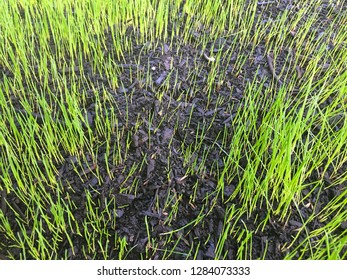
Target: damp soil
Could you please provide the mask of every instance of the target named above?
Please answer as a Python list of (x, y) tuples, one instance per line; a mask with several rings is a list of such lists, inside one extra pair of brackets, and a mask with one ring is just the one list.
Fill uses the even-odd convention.
[[(133, 43), (133, 54), (124, 53), (124, 59), (113, 58), (121, 69), (119, 77), (120, 87), (113, 89), (103, 74), (93, 70), (93, 61), (83, 61), (83, 67), (76, 66), (73, 74), (87, 82), (81, 86), (87, 94), (85, 98), (86, 118), (90, 127), (96, 131), (97, 103), (95, 91), (106, 91), (112, 98), (112, 102), (105, 96), (100, 96), (100, 101), (109, 111), (117, 104), (116, 110), (119, 121), (117, 129), (127, 135), (120, 143), (116, 143), (116, 137), (111, 137), (111, 146), (119, 144), (122, 150), (129, 144), (128, 154), (122, 164), (114, 165), (110, 163), (108, 172), (105, 162), (106, 145), (100, 145), (97, 160), (86, 154), (83, 166), (74, 166), (78, 159), (62, 150), (65, 160), (55, 164), (59, 174), (57, 178), (77, 207), (73, 214), (81, 226), (86, 220), (86, 189), (90, 193), (95, 204), (100, 210), (105, 209), (105, 199), (115, 198), (116, 204), (107, 206), (117, 221), (105, 225), (109, 235), (127, 239), (128, 259), (140, 259), (147, 255), (150, 259), (163, 259), (165, 249), (175, 248), (169, 259), (186, 259), (192, 243), (201, 243), (196, 255), (187, 258), (214, 259), (216, 246), (222, 232), (226, 208), (232, 203), (238, 208), (238, 198), (225, 204), (215, 192), (218, 178), (216, 162), (222, 166), (224, 159), (217, 142), (224, 127), (230, 125), (232, 118), (244, 105), (244, 93), (246, 85), (256, 79), (260, 81), (266, 78), (265, 87), (288, 82), (279, 78), (273, 68), (271, 54), (266, 53), (265, 41), (258, 45), (252, 53), (252, 44), (236, 51), (228, 62), (222, 60), (219, 70), (225, 77), (222, 84), (217, 81), (209, 96), (206, 92), (211, 62), (207, 53), (189, 43), (184, 44), (182, 38), (175, 36), (172, 42), (155, 42), (144, 44), (137, 44), (137, 33), (129, 27), (128, 37)], [(342, 185), (330, 188), (329, 169), (326, 176), (326, 188), (308, 195), (307, 204), (298, 209), (293, 206), (290, 218), (284, 222), (279, 222), (279, 217), (271, 216), (270, 221), (262, 230), (257, 230), (256, 225), (268, 215), (266, 208), (261, 206), (249, 216), (245, 215), (238, 220), (239, 227), (246, 227), (253, 232), (251, 258), (283, 259), (288, 252), (281, 249), (293, 241), (293, 236), (303, 224), (302, 218), (308, 217), (316, 210), (309, 205), (315, 204), (322, 208), (342, 191)], [(187, 175), (187, 165), (181, 151), (182, 143), (187, 146), (196, 142), (196, 134), (203, 124), (210, 125), (200, 153), (189, 159), (198, 163), (204, 160), (204, 151), (210, 151), (203, 170), (198, 170), (192, 175)], [(72, 232), (70, 237), (74, 245), (72, 251), (67, 238), (60, 243), (60, 258), (79, 259), (104, 259), (101, 251), (93, 255), (86, 254), (80, 249), (87, 244), (85, 239)], [(271, 20), (284, 11), (294, 9), (287, 0), (280, 4), (258, 5), (258, 14), (265, 20)], [(163, 209), (169, 192), (180, 199), (179, 207), (171, 223), (165, 223), (171, 209)], [(231, 237), (226, 240), (224, 247), (225, 259), (236, 259), (239, 243)], [(216, 54), (232, 45), (233, 37), (221, 38), (211, 41), (207, 48), (214, 44)], [(171, 235), (172, 242), (165, 244), (164, 233), (183, 227), (201, 215), (205, 215), (202, 223), (189, 226)], [(104, 52), (106, 56), (113, 56), (112, 48), (113, 40), (110, 32), (105, 31)], [(324, 22), (328, 22), (327, 10), (323, 7), (319, 12), (322, 20), (319, 26), (314, 26), (317, 37), (324, 29)], [(17, 212), (25, 213), (25, 206), (10, 193), (7, 199)], [(276, 70), (286, 68), (288, 50), (284, 49), (277, 60)], [(325, 222), (316, 219), (305, 225), (309, 232), (324, 226)], [(238, 183), (236, 176), (234, 181), (224, 187), (224, 197), (231, 196)], [(287, 69), (288, 75), (298, 78), (305, 69), (304, 64), (301, 69)], [(118, 259), (118, 252), (110, 241), (108, 259)], [(151, 238), (157, 241), (158, 251), (151, 247), (145, 221), (151, 229)], [(242, 69), (235, 69), (234, 65), (241, 55), (246, 59)], [(20, 256), (20, 249), (10, 247), (6, 250), (16, 258)], [(119, 192), (127, 186), (137, 186), (136, 192)], [(38, 112), (33, 115), (39, 124), (45, 120)], [(8, 207), (5, 212), (9, 220), (16, 218)], [(307, 183), (317, 181), (318, 172), (307, 179)], [(209, 200), (212, 211), (206, 207), (206, 194), (210, 194)], [(294, 242), (294, 246), (299, 244), (306, 236), (302, 235)], [(12, 74), (3, 67), (2, 72), (10, 78)], [(287, 36), (289, 41), (295, 37), (295, 31)], [(344, 231), (347, 225), (343, 223), (337, 231)], [(160, 102), (157, 96), (158, 91), (163, 92)], [(241, 167), (246, 167), (247, 161), (241, 161)], [(152, 81), (147, 81), (148, 72), (152, 77)], [(191, 80), (192, 72), (198, 79)], [(62, 122), (57, 113), (56, 122)], [(170, 73), (179, 73), (177, 78)], [(224, 101), (220, 102), (219, 96), (223, 96)], [(232, 138), (232, 127), (228, 136)], [(195, 195), (194, 203), (189, 199)], [(298, 92), (292, 92), (293, 99)], [(171, 169), (167, 170), (169, 160)], [(23, 109), (17, 104), (18, 111)], [(138, 129), (133, 128), (140, 122)], [(136, 166), (135, 173), (130, 172)], [(201, 36), (197, 31), (194, 36)], [(143, 76), (139, 81), (136, 76)], [(168, 33), (173, 32), (171, 26)], [(11, 103), (16, 104), (15, 98)]]

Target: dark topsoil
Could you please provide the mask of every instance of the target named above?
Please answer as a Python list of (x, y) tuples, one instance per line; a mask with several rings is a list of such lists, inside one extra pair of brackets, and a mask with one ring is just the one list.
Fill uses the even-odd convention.
[[(124, 131), (127, 136), (121, 144), (125, 149), (126, 141), (130, 142), (129, 154), (122, 165), (111, 166), (112, 179), (108, 175), (104, 161), (105, 146), (100, 146), (98, 165), (101, 184), (91, 169), (95, 168), (89, 155), (86, 155), (85, 170), (79, 169), (83, 182), (73, 167), (74, 157), (62, 151), (66, 158), (63, 163), (56, 164), (59, 174), (59, 179), (63, 186), (71, 185), (70, 196), (78, 208), (73, 212), (82, 225), (86, 216), (86, 188), (90, 191), (96, 207), (103, 209), (104, 198), (116, 197), (117, 209), (110, 205), (109, 209), (115, 212), (117, 217), (115, 225), (110, 223), (105, 226), (111, 236), (116, 234), (121, 238), (125, 237), (128, 243), (127, 248), (133, 248), (127, 255), (128, 260), (144, 258), (146, 246), (152, 259), (161, 259), (164, 254), (162, 250), (172, 248), (179, 239), (170, 258), (175, 259), (187, 258), (182, 253), (188, 253), (192, 243), (200, 244), (196, 259), (214, 259), (214, 250), (222, 229), (226, 205), (220, 199), (214, 200), (216, 183), (216, 168), (212, 165), (218, 161), (222, 166), (224, 155), (212, 141), (224, 127), (230, 125), (232, 117), (243, 104), (243, 94), (247, 81), (251, 82), (258, 72), (258, 80), (268, 77), (268, 82), (264, 86), (269, 86), (271, 80), (278, 83), (270, 69), (269, 61), (265, 52), (265, 43), (258, 45), (251, 56), (251, 45), (234, 54), (229, 64), (221, 65), (220, 70), (225, 73), (224, 84), (215, 86), (209, 101), (206, 93), (207, 77), (211, 65), (199, 48), (194, 48), (189, 44), (183, 44), (181, 38), (175, 37), (172, 45), (168, 42), (160, 42), (155, 50), (139, 52), (147, 46), (135, 44), (136, 33), (129, 29), (129, 38), (133, 39), (134, 51), (131, 55), (125, 54), (125, 59), (122, 63), (120, 79), (123, 85), (114, 91), (105, 77), (92, 71), (92, 62), (84, 61), (83, 70), (76, 68), (75, 75), (83, 75), (89, 82), (81, 86), (90, 94), (85, 98), (89, 124), (95, 129), (95, 99), (94, 90), (105, 89), (110, 92), (116, 102), (119, 121), (119, 129)], [(291, 242), (297, 230), (302, 224), (302, 219), (312, 214), (312, 208), (302, 206), (299, 214), (294, 206), (291, 210), (291, 216), (286, 223), (275, 222), (278, 217), (271, 217), (263, 231), (254, 232), (252, 242), (252, 259), (262, 257), (267, 243), (266, 259), (283, 259), (288, 252), (280, 250), (282, 246)], [(213, 122), (201, 149), (211, 148), (210, 156), (206, 161), (206, 171), (184, 177), (187, 170), (180, 153), (182, 142), (188, 145), (195, 142), (195, 133), (203, 123), (208, 124)], [(210, 209), (200, 212), (205, 203), (206, 193), (211, 193), (210, 203), (216, 203), (211, 213), (205, 217), (204, 221), (195, 226), (189, 226), (172, 236), (172, 242), (165, 245), (161, 233), (180, 228), (196, 218), (199, 214), (206, 214)], [(166, 224), (167, 213), (160, 213), (153, 211), (154, 207), (163, 208), (168, 191), (182, 197), (177, 215), (170, 224)], [(287, 8), (293, 13), (295, 8), (284, 0), (281, 4), (259, 5), (258, 8), (265, 20), (273, 19)], [(308, 200), (322, 208), (335, 196), (340, 193), (341, 188), (337, 187), (322, 189), (317, 203), (315, 198), (317, 194), (313, 192)], [(260, 207), (249, 217), (241, 217), (249, 230), (256, 231), (256, 224), (267, 216), (267, 210)], [(74, 254), (69, 250), (68, 259), (85, 259), (81, 249), (85, 242), (83, 238), (74, 234), (70, 234), (74, 245)], [(174, 84), (175, 77), (170, 77), (171, 81), (160, 103), (155, 96), (172, 70), (171, 66), (179, 70), (178, 82)], [(238, 246), (237, 241), (229, 237), (224, 246), (227, 259), (235, 259)], [(153, 81), (152, 86), (144, 80), (130, 79), (130, 72), (142, 71), (145, 78), (148, 71), (152, 72)], [(233, 64), (241, 54), (247, 59), (238, 76), (234, 76)], [(120, 187), (138, 185), (136, 195), (119, 194)], [(321, 26), (317, 26), (317, 37), (320, 31), (324, 30), (324, 23), (329, 20), (326, 15), (329, 10), (324, 8), (319, 11), (321, 15)], [(157, 252), (152, 247), (146, 231), (145, 216), (151, 231), (151, 236), (159, 244)], [(25, 212), (24, 206), (10, 194), (7, 199), (18, 210)], [(305, 226), (309, 232), (325, 225), (321, 221), (315, 220)], [(225, 186), (225, 196), (230, 196), (238, 183), (237, 176), (232, 184)], [(105, 55), (111, 55), (112, 43), (111, 33), (107, 33)], [(233, 38), (218, 38), (222, 45), (216, 47), (219, 52), (221, 47), (227, 49)], [(142, 167), (127, 179), (128, 172), (134, 164), (139, 164), (146, 159)], [(70, 248), (68, 240), (62, 240), (60, 257), (64, 258), (65, 250)], [(109, 259), (118, 259), (118, 251), (114, 249), (111, 238)], [(284, 50), (277, 63), (279, 68), (286, 67), (284, 60), (287, 54)], [(195, 204), (188, 203), (197, 183), (197, 188)], [(19, 258), (20, 249), (4, 248)], [(189, 126), (182, 130), (190, 115), (192, 105), (194, 108)], [(223, 96), (225, 101), (216, 108), (217, 96)], [(134, 135), (134, 126), (140, 117), (142, 123)], [(15, 216), (7, 206), (6, 214), (10, 220)], [(187, 73), (194, 73), (199, 78), (193, 82)], [(107, 109), (115, 105), (101, 98)], [(102, 259), (104, 255), (100, 252), (89, 258)], [(203, 151), (194, 158), (199, 163), (202, 159)], [(2, 67), (2, 73), (11, 78), (11, 73)], [(318, 174), (313, 174), (308, 180), (316, 181)], [(168, 173), (166, 167), (169, 159), (172, 170)], [(176, 101), (177, 96), (185, 96), (186, 100)], [(336, 233), (346, 228), (347, 224), (342, 224)], [(294, 244), (298, 244), (306, 237), (302, 235)], [(330, 185), (329, 176), (326, 176), (326, 186)], [(141, 57), (141, 65), (133, 59)], [(40, 115), (36, 114), (38, 123), (42, 122)], [(231, 201), (238, 206), (238, 199)], [(131, 93), (132, 100), (126, 97)], [(245, 228), (239, 219), (240, 227)], [(191, 92), (191, 87), (198, 90)], [(111, 139), (114, 145), (115, 137)]]

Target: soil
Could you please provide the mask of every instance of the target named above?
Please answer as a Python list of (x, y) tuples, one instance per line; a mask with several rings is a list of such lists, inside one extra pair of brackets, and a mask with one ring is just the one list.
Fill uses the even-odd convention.
[[(80, 86), (88, 94), (85, 98), (86, 118), (92, 128), (96, 132), (97, 102), (95, 92), (106, 91), (113, 100), (101, 96), (100, 102), (109, 110), (115, 110), (119, 120), (118, 129), (126, 135), (120, 144), (123, 150), (130, 145), (126, 160), (116, 166), (111, 164), (109, 173), (105, 163), (106, 144), (100, 144), (97, 160), (85, 153), (84, 167), (73, 168), (77, 158), (61, 150), (66, 160), (54, 164), (59, 172), (57, 179), (69, 194), (76, 207), (73, 214), (82, 226), (88, 214), (85, 205), (87, 199), (85, 190), (89, 190), (96, 207), (103, 211), (105, 198), (115, 198), (116, 207), (108, 206), (117, 222), (105, 224), (108, 234), (127, 239), (127, 248), (132, 248), (127, 255), (127, 259), (142, 259), (147, 249), (149, 259), (162, 259), (165, 255), (164, 249), (175, 248), (169, 259), (186, 259), (192, 243), (200, 245), (195, 259), (214, 259), (214, 251), (221, 233), (226, 210), (232, 202), (237, 209), (240, 199), (235, 199), (231, 202), (223, 203), (215, 191), (217, 180), (216, 161), (221, 167), (226, 156), (213, 141), (222, 137), (218, 134), (229, 124), (235, 113), (243, 107), (245, 86), (255, 78), (259, 81), (268, 77), (267, 87), (272, 80), (279, 85), (284, 82), (274, 73), (271, 57), (266, 54), (265, 42), (257, 46), (253, 53), (251, 43), (234, 54), (229, 63), (222, 62), (217, 73), (225, 76), (223, 83), (215, 82), (215, 87), (208, 96), (206, 91), (211, 63), (206, 53), (200, 48), (195, 48), (190, 44), (184, 44), (182, 38), (174, 36), (173, 42), (155, 42), (155, 46), (147, 44), (137, 44), (137, 33), (129, 27), (128, 38), (133, 41), (134, 51), (130, 54), (124, 54), (124, 59), (113, 58), (121, 65), (119, 78), (121, 85), (117, 89), (113, 88), (103, 74), (93, 71), (93, 62), (85, 60), (82, 67), (76, 66), (73, 73), (90, 81)], [(314, 210), (303, 205), (299, 212), (293, 205), (291, 215), (286, 222), (279, 222), (279, 217), (271, 216), (270, 221), (260, 232), (255, 226), (268, 215), (266, 208), (260, 206), (249, 216), (243, 215), (236, 226), (253, 230), (252, 251), (250, 258), (283, 259), (288, 252), (281, 249), (291, 242), (296, 231), (303, 223), (302, 217), (308, 217)], [(182, 145), (195, 144), (197, 132), (203, 124), (210, 125), (202, 145), (201, 152), (190, 159), (200, 163), (203, 159), (204, 151), (211, 149), (205, 164), (205, 169), (188, 172), (183, 156), (180, 152)], [(278, 4), (258, 5), (258, 15), (265, 20), (270, 20), (287, 10), (289, 16), (296, 11), (288, 0)], [(343, 185), (328, 188), (331, 182), (327, 171), (326, 187), (319, 195), (313, 191), (307, 199), (307, 203), (315, 203), (322, 208), (334, 197), (341, 193)], [(67, 238), (60, 243), (61, 258), (66, 258), (65, 249), (69, 249), (67, 259), (84, 259), (85, 255), (81, 250), (86, 240), (77, 234), (70, 234), (75, 250), (71, 251)], [(163, 209), (169, 192), (173, 198), (180, 200), (180, 207), (170, 223), (164, 223), (172, 209)], [(204, 221), (194, 226), (188, 226), (172, 235), (172, 242), (165, 244), (163, 233), (183, 227), (201, 214), (205, 215)], [(226, 259), (236, 259), (239, 243), (230, 237), (225, 243)], [(232, 44), (233, 37), (220, 38), (210, 42), (207, 48), (214, 44), (218, 53)], [(112, 34), (105, 30), (106, 41), (103, 49), (105, 56), (114, 56)], [(314, 27), (318, 36), (325, 26), (324, 22), (331, 20), (326, 6), (320, 9), (321, 25)], [(25, 213), (25, 206), (10, 193), (6, 199), (18, 210)], [(315, 219), (306, 225), (308, 232), (324, 226), (326, 222)], [(238, 183), (237, 176), (232, 183), (225, 186), (225, 197), (231, 196)], [(276, 69), (286, 67), (287, 50), (284, 50), (277, 61)], [(236, 72), (232, 64), (242, 55), (247, 59), (244, 66)], [(151, 228), (151, 238), (156, 240), (159, 250), (154, 250), (148, 237), (145, 219)], [(120, 189), (133, 185), (138, 188), (130, 194), (120, 193)], [(119, 251), (110, 249), (108, 259), (117, 259)], [(15, 248), (7, 248), (15, 258), (19, 258), (20, 250)], [(319, 174), (313, 172), (307, 183), (317, 181)], [(92, 259), (104, 259), (101, 251), (95, 255), (86, 255)], [(304, 67), (299, 70), (288, 69), (289, 75), (299, 75), (298, 71), (305, 71)], [(6, 215), (10, 221), (15, 219), (13, 212), (7, 208)], [(135, 70), (143, 73), (144, 80), (136, 80)], [(215, 203), (211, 213), (206, 205), (206, 193), (210, 204)], [(45, 120), (37, 112), (34, 116), (39, 124)], [(153, 83), (146, 81), (147, 72), (152, 72)], [(347, 3), (342, 7), (334, 7), (337, 17), (339, 9), (347, 10)], [(11, 78), (11, 72), (2, 67), (1, 72)], [(157, 97), (156, 92), (162, 92), (166, 86), (161, 102)], [(335, 233), (346, 230), (347, 224), (342, 224)], [(192, 80), (189, 75), (197, 71), (198, 80)], [(304, 233), (293, 244), (298, 245), (305, 237)], [(23, 109), (14, 98), (13, 102), (19, 111)], [(116, 136), (111, 136), (111, 147), (116, 144)], [(137, 164), (141, 165), (132, 175), (130, 171)], [(191, 195), (196, 195), (195, 204), (190, 201)], [(140, 126), (135, 131), (135, 126), (140, 118)], [(171, 74), (179, 70), (177, 79)], [(168, 159), (172, 169), (167, 172)], [(54, 117), (60, 121), (58, 112)], [(32, 75), (39, 75), (35, 69)], [(98, 176), (93, 172), (98, 168)], [(109, 248), (115, 247), (111, 241)], [(52, 79), (49, 84), (54, 87)], [(159, 208), (162, 212), (153, 211)], [(170, 25), (169, 38), (172, 31)], [(43, 87), (38, 83), (37, 88)], [(196, 32), (195, 36), (202, 35)]]

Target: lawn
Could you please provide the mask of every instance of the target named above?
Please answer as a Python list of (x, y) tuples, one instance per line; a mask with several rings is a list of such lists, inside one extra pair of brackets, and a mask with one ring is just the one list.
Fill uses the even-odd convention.
[(347, 259), (347, 1), (319, 1), (190, 0), (9, 0), (0, 2), (0, 259), (263, 259)]

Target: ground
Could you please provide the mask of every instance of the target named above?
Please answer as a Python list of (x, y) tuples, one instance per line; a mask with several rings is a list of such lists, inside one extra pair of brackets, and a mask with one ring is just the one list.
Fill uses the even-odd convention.
[[(236, 50), (229, 59), (221, 60), (217, 67), (214, 63), (215, 56), (222, 55), (233, 44), (234, 36), (216, 38), (203, 47), (194, 45), (194, 39), (209, 31), (202, 28), (193, 34), (191, 42), (186, 42), (178, 35), (173, 35), (175, 27), (173, 22), (168, 28), (168, 41), (138, 43), (140, 34), (130, 26), (126, 31), (128, 40), (132, 42), (133, 53), (125, 53), (121, 60), (113, 51), (113, 36), (109, 29), (104, 31), (105, 40), (102, 50), (105, 57), (112, 57), (119, 68), (118, 87), (114, 89), (106, 74), (95, 71), (93, 60), (84, 59), (82, 65), (77, 64), (72, 73), (63, 69), (59, 71), (82, 81), (78, 88), (84, 88), (83, 106), (86, 122), (83, 126), (84, 133), (101, 134), (107, 123), (100, 122), (100, 111), (104, 114), (116, 115), (118, 126), (110, 128), (113, 132), (108, 143), (99, 136), (97, 158), (85, 149), (81, 166), (77, 164), (78, 156), (69, 154), (62, 145), (61, 152), (64, 158), (53, 162), (57, 171), (56, 180), (64, 189), (64, 194), (69, 195), (75, 219), (80, 227), (98, 217), (103, 233), (94, 233), (90, 238), (98, 240), (109, 237), (109, 251), (106, 258), (115, 259), (121, 257), (120, 239), (126, 244), (126, 254), (121, 256), (128, 259), (209, 259), (222, 258), (226, 259), (249, 258), (282, 259), (306, 238), (306, 234), (324, 226), (328, 222), (317, 218), (306, 223), (306, 218), (317, 212), (344, 191), (345, 182), (330, 188), (330, 174), (333, 168), (327, 170), (325, 174), (326, 188), (310, 191), (305, 188), (306, 203), (298, 206), (290, 204), (287, 219), (272, 213), (266, 224), (258, 223), (270, 215), (265, 201), (258, 200), (251, 213), (237, 211), (244, 202), (241, 194), (233, 195), (235, 189), (243, 185), (239, 181), (251, 158), (240, 157), (238, 169), (229, 169), (236, 173), (227, 175), (232, 179), (223, 186), (223, 194), (219, 193), (220, 171), (227, 162), (230, 147), (222, 146), (235, 134), (233, 120), (238, 111), (247, 109), (247, 99), (244, 94), (249, 84), (261, 84), (264, 80), (263, 89), (273, 87), (279, 90), (282, 84), (295, 81), (298, 90), (289, 96), (294, 100), (300, 98), (300, 79), (307, 65), (293, 68), (288, 57), (296, 58), (293, 50), (284, 47), (280, 52), (274, 65), (273, 55), (265, 41), (254, 47), (251, 41), (248, 46)], [(105, 259), (105, 252), (100, 249), (92, 250), (88, 253), (86, 235), (79, 235), (76, 225), (70, 225), (73, 234), (60, 240), (58, 258), (79, 259)], [(257, 5), (257, 20), (270, 21), (285, 11), (291, 16), (295, 8), (288, 0), (279, 3)], [(12, 208), (2, 205), (8, 219), (14, 221), (17, 215), (25, 217), (26, 207), (14, 193), (9, 193), (6, 198)], [(318, 12), (321, 22), (310, 31), (318, 36), (333, 16), (338, 16), (340, 10), (347, 9), (346, 3), (336, 8), (336, 15), (331, 16), (331, 9), (322, 7)], [(235, 235), (227, 238), (220, 254), (217, 248), (229, 216), (230, 220), (229, 226), (235, 228)], [(306, 185), (319, 180), (320, 170), (314, 170), (306, 180)], [(6, 251), (16, 258), (20, 256), (21, 248), (11, 248), (9, 243)], [(15, 96), (11, 102), (19, 113), (27, 114)], [(337, 236), (347, 229), (346, 221), (333, 231)], [(44, 116), (35, 111), (33, 115), (38, 124), (44, 123)], [(294, 29), (292, 34), (286, 34), (284, 40), (289, 45), (296, 35)], [(52, 117), (64, 126), (61, 112)], [(5, 67), (1, 67), (1, 72), (11, 78), (12, 73)], [(298, 253), (292, 258), (304, 258), (310, 254), (303, 249), (303, 256)], [(266, 112), (259, 112), (259, 127)], [(241, 59), (245, 61), (240, 69), (235, 68)], [(54, 89), (54, 76), (47, 83)], [(249, 142), (256, 141), (256, 136), (249, 135)], [(35, 68), (32, 75), (39, 76), (39, 70)], [(93, 204), (94, 214), (88, 207), (89, 202)], [(297, 235), (304, 223), (306, 230)], [(248, 232), (252, 232), (251, 244), (248, 240)], [(259, 178), (266, 176), (257, 169)], [(259, 94), (264, 99), (276, 98)], [(339, 170), (341, 174), (346, 167), (345, 163)], [(334, 100), (325, 100), (326, 107)], [(110, 162), (104, 162), (106, 153)], [(44, 170), (44, 161), (38, 163)], [(240, 246), (252, 247), (240, 250)], [(48, 185), (46, 192), (52, 192)], [(43, 86), (37, 81), (38, 88)], [(67, 78), (67, 89), (70, 82)], [(116, 135), (122, 135), (121, 140)]]

